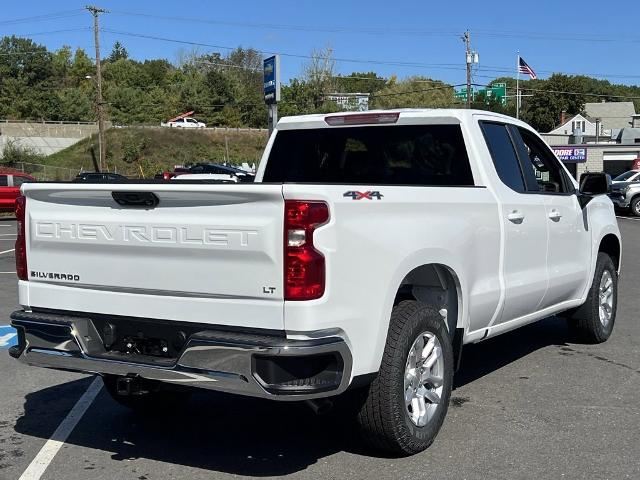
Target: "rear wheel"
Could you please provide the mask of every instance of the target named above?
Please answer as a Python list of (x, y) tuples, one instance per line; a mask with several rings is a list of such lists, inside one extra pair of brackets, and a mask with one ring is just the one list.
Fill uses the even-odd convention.
[(590, 343), (601, 343), (607, 340), (613, 331), (617, 309), (617, 298), (618, 278), (615, 266), (611, 258), (605, 253), (599, 251), (593, 281), (586, 302), (574, 312), (569, 320), (570, 327), (580, 340)]
[(358, 422), (364, 440), (376, 449), (399, 455), (411, 455), (424, 450), (433, 442), (442, 424), (447, 411), (453, 378), (453, 356), (450, 338), (441, 316), (434, 308), (415, 301), (404, 301), (395, 307), (392, 313), (388, 336), (379, 374), (369, 387), (367, 397), (358, 414)]

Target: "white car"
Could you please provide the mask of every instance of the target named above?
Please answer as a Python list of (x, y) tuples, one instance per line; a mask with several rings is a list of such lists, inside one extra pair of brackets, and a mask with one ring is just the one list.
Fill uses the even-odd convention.
[(636, 182), (640, 182), (640, 170), (630, 170), (612, 179), (612, 183), (615, 184), (627, 183)]
[(564, 314), (575, 334), (589, 342), (603, 342), (610, 336), (616, 317), (621, 238), (609, 197), (610, 177), (599, 173), (584, 174), (579, 186), (537, 133), (525, 123), (503, 115), (474, 110), (401, 110), (284, 117), (270, 137), (254, 182), (223, 185), (175, 182), (129, 184), (24, 184), (18, 201), (16, 254), (20, 310), (10, 316), (20, 341), (9, 353), (26, 364), (102, 375), (107, 392), (119, 403), (142, 410), (162, 400), (171, 385), (202, 388), (281, 401), (305, 400), (317, 410), (354, 395), (360, 402), (349, 402), (366, 442), (391, 454), (406, 455), (422, 451), (432, 443), (447, 414), (454, 374), (466, 344), (476, 343), (555, 314)]
[(187, 117), (183, 118), (177, 119), (173, 121), (160, 123), (162, 127), (181, 128), (206, 128), (206, 124), (195, 119), (191, 117)]

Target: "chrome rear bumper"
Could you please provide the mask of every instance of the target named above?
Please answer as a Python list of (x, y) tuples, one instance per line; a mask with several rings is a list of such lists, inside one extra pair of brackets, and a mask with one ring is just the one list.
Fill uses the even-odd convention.
[[(191, 335), (177, 358), (171, 359), (147, 356), (132, 356), (107, 350), (91, 319), (64, 315), (18, 311), (11, 315), (13, 326), (18, 330), (19, 344), (10, 351), (11, 355), (29, 365), (78, 372), (135, 377), (244, 395), (281, 400), (302, 400), (337, 395), (349, 386), (352, 363), (350, 349), (341, 337), (327, 337), (311, 340), (291, 340), (284, 337), (212, 330), (204, 330)], [(310, 371), (315, 374), (306, 376), (298, 373)]]

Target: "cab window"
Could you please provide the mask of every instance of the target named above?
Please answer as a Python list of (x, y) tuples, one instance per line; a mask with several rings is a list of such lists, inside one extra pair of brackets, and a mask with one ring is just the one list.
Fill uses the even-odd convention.
[(524, 128), (515, 127), (512, 129), (515, 143), (521, 158), (527, 191), (532, 192), (555, 193), (569, 193), (571, 190), (558, 160), (555, 156), (537, 136)]
[(505, 124), (483, 121), (480, 124), (495, 167), (499, 177), (504, 184), (516, 192), (523, 193), (525, 190), (525, 186), (519, 160), (509, 132)]

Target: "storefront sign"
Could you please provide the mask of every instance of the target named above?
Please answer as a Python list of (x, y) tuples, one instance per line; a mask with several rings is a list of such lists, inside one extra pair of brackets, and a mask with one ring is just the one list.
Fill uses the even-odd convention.
[(556, 155), (562, 162), (569, 163), (582, 163), (586, 162), (587, 158), (587, 149), (585, 148), (554, 147), (551, 147)]

